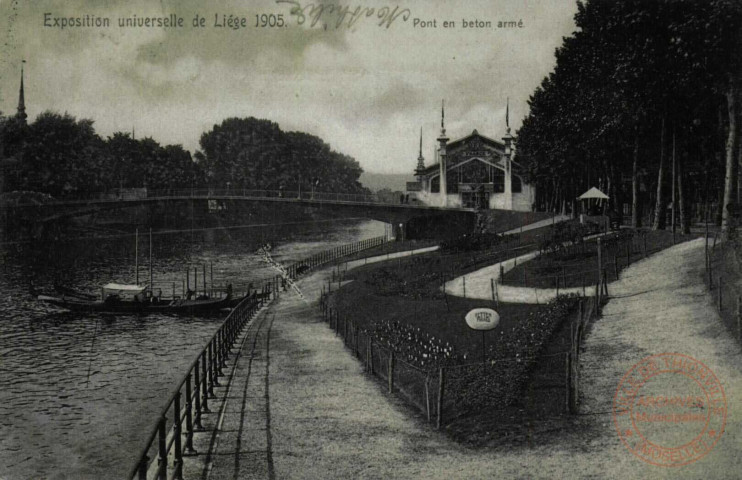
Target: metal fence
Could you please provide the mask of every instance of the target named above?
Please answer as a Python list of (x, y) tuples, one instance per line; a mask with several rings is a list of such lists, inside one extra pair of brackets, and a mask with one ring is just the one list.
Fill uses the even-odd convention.
[(219, 385), (219, 377), (223, 377), (232, 349), (242, 332), (264, 303), (264, 299), (276, 298), (280, 293), (281, 282), (285, 279), (292, 280), (316, 267), (332, 262), (340, 258), (382, 245), (388, 241), (386, 237), (380, 236), (328, 249), (284, 268), (281, 274), (264, 281), (254, 295), (245, 298), (230, 313), (214, 335), (195, 359), (169, 399), (158, 418), (157, 422), (146, 442), (135, 466), (128, 477), (143, 480), (154, 478), (164, 480), (168, 479), (168, 464), (172, 463), (172, 478), (182, 478), (183, 456), (193, 452), (193, 435), (195, 431), (202, 431), (201, 414), (209, 412), (209, 400), (215, 399), (214, 387)]
[(193, 453), (193, 435), (195, 430), (201, 430), (201, 414), (209, 412), (208, 401), (214, 398), (214, 387), (219, 385), (219, 377), (223, 376), (227, 360), (232, 353), (231, 351), (242, 331), (264, 303), (261, 299), (247, 297), (232, 310), (218, 330), (195, 359), (177, 386), (159, 416), (155, 427), (150, 434), (134, 467), (127, 478), (137, 478), (141, 480), (153, 477), (163, 480), (167, 480), (169, 459), (173, 461), (174, 478), (182, 478), (183, 454)]
[(739, 257), (738, 246), (739, 239), (733, 238), (722, 241), (719, 233), (710, 233), (706, 231), (705, 242), (705, 283), (713, 297), (715, 306), (727, 328), (738, 342), (742, 343), (742, 292), (739, 287), (742, 277), (742, 264)]
[(556, 372), (547, 372), (549, 382), (564, 391), (564, 410), (574, 414), (577, 410), (579, 394), (579, 354), (583, 336), (589, 323), (598, 316), (597, 301), (593, 297), (580, 299), (579, 307), (564, 320), (569, 328), (570, 346), (569, 351), (560, 351), (531, 357), (494, 359), (484, 362), (460, 365), (439, 365), (422, 368), (392, 349), (376, 340), (372, 334), (351, 318), (343, 315), (331, 307), (328, 294), (322, 294), (319, 305), (324, 320), (356, 358), (363, 363), (365, 371), (381, 380), (387, 386), (388, 392), (396, 394), (418, 410), (439, 429), (449, 421), (460, 415), (485, 408), (504, 408), (517, 400), (526, 383), (539, 373), (532, 371), (537, 362), (545, 359), (551, 365), (557, 365)]

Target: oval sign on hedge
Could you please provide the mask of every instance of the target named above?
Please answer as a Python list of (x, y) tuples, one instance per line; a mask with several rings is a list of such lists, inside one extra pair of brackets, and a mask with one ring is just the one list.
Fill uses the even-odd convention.
[(498, 325), (500, 318), (499, 314), (494, 310), (487, 308), (476, 308), (468, 312), (465, 319), (469, 327), (475, 330), (489, 330), (493, 329)]

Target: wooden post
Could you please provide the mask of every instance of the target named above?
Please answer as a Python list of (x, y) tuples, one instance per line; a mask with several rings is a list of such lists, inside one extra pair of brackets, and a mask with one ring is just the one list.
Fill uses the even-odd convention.
[(582, 287), (583, 293), (583, 299), (586, 295), (586, 292), (585, 277), (583, 273), (581, 276)]
[(603, 285), (604, 293), (607, 298), (608, 295), (607, 280), (607, 276), (605, 268), (604, 268), (602, 273)]
[(643, 236), (642, 234), (643, 244), (643, 255), (645, 259), (647, 256), (647, 247), (646, 234), (644, 234)]
[(720, 274), (718, 282), (718, 308), (720, 313), (721, 313), (723, 309), (722, 302), (722, 289), (723, 285), (722, 281), (722, 277)]
[(626, 248), (627, 264), (627, 268), (630, 264), (631, 259), (630, 254), (631, 256), (630, 247), (630, 242), (628, 239), (626, 242)]
[(136, 285), (139, 285), (139, 278), (138, 257), (138, 227), (135, 231), (135, 281)]
[(571, 413), (571, 405), (572, 401), (571, 396), (571, 352), (567, 352), (565, 355), (565, 411)]
[(466, 298), (466, 278), (464, 275), (463, 280), (463, 297)]
[(615, 279), (618, 280), (619, 278), (617, 263), (617, 255), (614, 255), (614, 261), (613, 263), (614, 267), (614, 271)]
[(500, 267), (500, 279), (499, 279), (501, 284), (503, 284), (504, 280), (504, 268), (501, 262)]
[(153, 271), (153, 266), (152, 259), (153, 261), (152, 247), (153, 249), (152, 242), (152, 230), (150, 227), (149, 232), (149, 258), (150, 282), (149, 280), (150, 297), (154, 296)]
[(388, 363), (388, 387), (389, 393), (393, 393), (393, 382), (394, 360), (394, 351), (390, 351), (390, 353)]
[(438, 396), (437, 403), (437, 420), (436, 425), (438, 430), (441, 428), (443, 420), (443, 415), (442, 411), (443, 405), (443, 400), (445, 380), (445, 367), (440, 367), (439, 370)]
[(738, 296), (737, 299), (737, 314), (736, 318), (737, 326), (738, 340), (742, 341), (742, 297)]
[(491, 291), (492, 301), (495, 302), (495, 287), (494, 280), (495, 279), (491, 278)]
[(556, 295), (558, 298), (559, 294), (560, 282), (560, 277), (558, 276), (555, 277), (556, 281)]
[(601, 239), (599, 236), (597, 239), (597, 263), (598, 261), (597, 270), (599, 280), (603, 269), (602, 262), (602, 244)]
[(430, 378), (431, 377), (427, 376), (426, 377), (424, 385), (425, 391), (426, 405), (426, 409), (427, 419), (429, 423), (431, 419), (430, 410), (430, 406), (429, 385)]

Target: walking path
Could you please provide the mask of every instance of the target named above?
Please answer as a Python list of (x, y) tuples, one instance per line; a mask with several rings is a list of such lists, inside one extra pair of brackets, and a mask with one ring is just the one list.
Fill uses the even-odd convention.
[[(569, 431), (549, 432), (547, 426), (536, 425), (532, 446), (512, 445), (470, 450), (433, 429), (400, 400), (385, 393), (385, 388), (364, 373), (362, 367), (321, 319), (316, 304), (321, 288), (331, 273), (323, 270), (299, 281), (305, 299), (287, 291), (264, 312), (263, 321), (244, 344), (211, 462), (210, 478), (298, 478), (483, 478), (737, 478), (742, 465), (739, 447), (742, 438), (741, 403), (737, 397), (742, 390), (742, 360), (739, 347), (729, 338), (703, 289), (700, 271), (703, 267), (703, 242), (696, 241), (681, 245), (632, 265), (611, 289), (612, 299), (586, 342), (582, 370), (584, 415), (574, 417), (575, 427)], [(698, 462), (685, 467), (670, 469), (649, 465), (637, 459), (620, 443), (611, 418), (611, 401), (617, 385), (626, 370), (646, 355), (668, 351), (687, 353), (709, 365), (726, 388), (729, 413), (726, 431), (714, 450)]]
[[(501, 302), (532, 304), (545, 304), (557, 297), (557, 290), (553, 288), (522, 287), (499, 284), (500, 274), (500, 266), (502, 266), (504, 274), (513, 269), (518, 265), (537, 257), (538, 252), (534, 251), (481, 269), (456, 278), (446, 283), (445, 288), (446, 294), (474, 299), (491, 300), (493, 296), (493, 280), (494, 282), (495, 294)], [(581, 295), (593, 296), (595, 292), (595, 286), (583, 288), (579, 287), (558, 289), (560, 294), (566, 294), (573, 293)], [(609, 284), (609, 293), (611, 284)]]
[(704, 261), (704, 238), (677, 245), (632, 265), (610, 289), (611, 299), (586, 340), (581, 358), (583, 401), (582, 410), (612, 424), (610, 412), (618, 381), (635, 364), (647, 356), (665, 353), (678, 353), (691, 356), (708, 366), (716, 375), (725, 389), (728, 410), (726, 430), (713, 451), (697, 463), (674, 469), (660, 469), (663, 477), (684, 478), (738, 478), (742, 469), (742, 456), (739, 451), (742, 440), (742, 357), (739, 344), (734, 341), (719, 317), (703, 283)]
[(543, 227), (551, 225), (555, 223), (566, 221), (571, 219), (571, 216), (567, 215), (562, 215), (560, 214), (550, 218), (539, 221), (517, 228), (506, 231), (504, 234), (517, 234), (526, 231)]

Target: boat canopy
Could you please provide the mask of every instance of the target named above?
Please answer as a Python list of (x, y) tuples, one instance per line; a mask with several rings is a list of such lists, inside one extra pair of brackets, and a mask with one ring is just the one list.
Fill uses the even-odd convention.
[(124, 284), (110, 283), (103, 286), (102, 288), (106, 291), (110, 293), (116, 293), (137, 294), (143, 292), (148, 287), (145, 285), (136, 285)]

